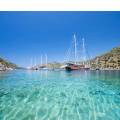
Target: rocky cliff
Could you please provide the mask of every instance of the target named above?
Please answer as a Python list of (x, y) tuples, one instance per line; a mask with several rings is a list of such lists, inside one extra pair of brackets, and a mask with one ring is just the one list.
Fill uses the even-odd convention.
[(0, 71), (9, 70), (9, 69), (13, 69), (17, 68), (17, 65), (13, 64), (14, 63), (8, 62), (9, 61), (2, 59), (4, 58), (0, 58)]
[(102, 55), (96, 57), (95, 59), (91, 60), (91, 67), (93, 68), (108, 69), (120, 69), (120, 46), (118, 47), (113, 48), (111, 51), (110, 51)]

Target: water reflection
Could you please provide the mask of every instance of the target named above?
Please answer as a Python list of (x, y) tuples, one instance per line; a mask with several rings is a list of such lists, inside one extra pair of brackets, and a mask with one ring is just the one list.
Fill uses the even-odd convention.
[(47, 81), (48, 77), (48, 70), (40, 70), (41, 81), (42, 79), (46, 79)]

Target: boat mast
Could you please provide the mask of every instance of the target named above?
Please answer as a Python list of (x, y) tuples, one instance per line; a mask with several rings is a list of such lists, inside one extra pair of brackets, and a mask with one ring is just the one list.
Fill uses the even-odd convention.
[(41, 56), (41, 67), (42, 65), (42, 54)]
[(34, 67), (33, 66), (33, 59), (31, 58), (30, 64), (30, 68)]
[(86, 59), (86, 55), (85, 51), (86, 53), (85, 46), (85, 40), (86, 39), (82, 38), (82, 47), (83, 51), (82, 49), (83, 55), (83, 65), (85, 63)]
[(34, 59), (34, 68), (36, 65), (36, 56)]
[(74, 37), (74, 52), (75, 64), (77, 63), (77, 49), (76, 38), (75, 33), (73, 37)]
[(47, 67), (47, 54), (45, 54), (46, 65)]

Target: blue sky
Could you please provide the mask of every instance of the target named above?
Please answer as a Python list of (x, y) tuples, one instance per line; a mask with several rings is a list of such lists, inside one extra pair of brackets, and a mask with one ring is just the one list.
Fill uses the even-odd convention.
[(5, 58), (19, 65), (20, 66), (26, 66), (30, 65), (30, 60), (31, 58), (35, 58), (37, 59), (37, 63), (40, 63), (40, 58), (41, 54), (47, 54), (48, 56), (48, 61), (60, 61), (64, 60), (65, 54), (69, 47), (72, 40), (72, 36), (73, 32), (76, 32), (78, 40), (80, 41), (82, 37), (84, 37), (86, 42), (87, 49), (89, 52), (90, 56), (96, 56), (108, 51), (114, 47), (120, 45), (120, 12), (0, 12), (0, 56)]

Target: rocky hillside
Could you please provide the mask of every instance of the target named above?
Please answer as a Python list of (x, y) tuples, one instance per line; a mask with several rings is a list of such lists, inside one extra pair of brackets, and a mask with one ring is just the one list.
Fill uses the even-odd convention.
[(108, 69), (120, 69), (120, 46), (115, 48), (114, 48), (110, 51), (100, 56), (98, 56), (94, 59), (91, 61), (91, 67), (93, 68)]
[(61, 67), (62, 65), (63, 64), (58, 62), (54, 62), (52, 63), (48, 63), (47, 67), (51, 69), (57, 69)]
[(6, 70), (13, 69), (17, 68), (17, 65), (13, 64), (14, 63), (8, 62), (9, 61), (2, 59), (4, 58), (0, 58), (0, 71)]

